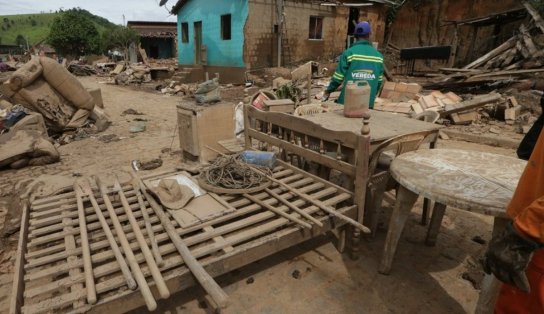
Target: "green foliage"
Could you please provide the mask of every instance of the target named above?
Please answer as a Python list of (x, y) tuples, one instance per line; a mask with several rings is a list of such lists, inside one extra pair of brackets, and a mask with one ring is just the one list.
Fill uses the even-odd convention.
[(31, 22), (31, 26), (35, 27), (37, 24), (36, 20), (32, 19)]
[(122, 26), (118, 26), (110, 31), (102, 33), (101, 45), (102, 51), (106, 52), (109, 50), (118, 49), (124, 51), (125, 56), (125, 60), (128, 59), (128, 52), (129, 46), (133, 43), (137, 45), (139, 42), (139, 36), (137, 32), (130, 28)]
[[(15, 39), (18, 34), (23, 34), (28, 40), (30, 45), (35, 45), (46, 39), (50, 31), (50, 28), (54, 19), (62, 14), (60, 13), (43, 13), (41, 14), (29, 14), (0, 16), (0, 35), (3, 39), (4, 44), (15, 44)], [(99, 32), (102, 33), (106, 30), (115, 27), (115, 25), (100, 17), (95, 16), (85, 10), (79, 9), (74, 9), (80, 11), (86, 11), (82, 13), (91, 19), (93, 23)], [(5, 27), (3, 21), (5, 20), (9, 20), (11, 28)], [(32, 26), (31, 20), (35, 20), (37, 24), (36, 26)]]
[(277, 89), (275, 93), (279, 100), (280, 99), (290, 99), (297, 104), (300, 102), (301, 94), (302, 96), (302, 91), (294, 85), (296, 84), (292, 82), (281, 86)]
[(100, 49), (100, 36), (98, 31), (94, 24), (88, 17), (77, 10), (67, 10), (53, 21), (47, 41), (53, 47), (61, 54), (76, 57), (87, 54), (98, 53)]

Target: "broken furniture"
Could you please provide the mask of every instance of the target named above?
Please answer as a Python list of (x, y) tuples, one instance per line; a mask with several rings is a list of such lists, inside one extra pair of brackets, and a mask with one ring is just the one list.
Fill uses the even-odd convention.
[(224, 151), (217, 141), (231, 139), (235, 137), (234, 104), (222, 102), (216, 104), (203, 106), (196, 105), (192, 102), (183, 101), (182, 103), (177, 105), (177, 112), (180, 146), (185, 160), (196, 161), (203, 163), (207, 162), (215, 158), (219, 154), (205, 147), (208, 146), (220, 151)]
[(49, 139), (44, 121), (43, 116), (37, 113), (30, 113), (19, 120), (5, 132), (0, 134), (0, 146), (6, 149), (0, 149), (0, 168), (8, 166), (11, 168), (16, 169), (30, 165), (31, 166), (43, 165), (60, 161), (60, 154)]
[(87, 119), (93, 111), (96, 102), (91, 95), (75, 77), (53, 59), (46, 57), (32, 59), (12, 74), (9, 80), (0, 85), (0, 92), (9, 98), (15, 104), (20, 104), (32, 111), (42, 114), (49, 130), (55, 132), (61, 132), (68, 128), (77, 128), (83, 126)]
[[(509, 219), (506, 214), (506, 206), (510, 201), (519, 179), (527, 162), (516, 158), (488, 153), (471, 151), (440, 149), (420, 150), (403, 154), (393, 160), (390, 170), (391, 175), (400, 185), (396, 201), (390, 221), (379, 272), (383, 274), (389, 274), (398, 242), (407, 219), (419, 194), (435, 202), (432, 216), (425, 243), (431, 246), (435, 244), (446, 206), (451, 206), (456, 208), (494, 217), (493, 235), (501, 231), (507, 223)], [(478, 306), (493, 307), (495, 303), (491, 299), (496, 295), (493, 287), (499, 285), (492, 275), (485, 277)]]
[[(128, 211), (128, 206), (147, 241), (150, 237), (146, 224), (150, 223), (163, 263), (158, 269), (171, 294), (195, 285), (195, 278), (179, 251), (178, 245), (180, 241), (210, 276), (215, 277), (253, 262), (331, 230), (336, 230), (349, 223), (353, 224), (361, 220), (365, 194), (364, 189), (368, 164), (368, 119), (363, 134), (331, 131), (300, 118), (285, 114), (264, 112), (251, 108), (255, 111), (246, 115), (252, 118), (267, 121), (260, 123), (302, 139), (312, 138), (328, 146), (332, 144), (339, 153), (355, 156), (358, 162), (352, 164), (314, 152), (278, 137), (246, 126), (246, 138), (252, 137), (259, 141), (261, 146), (281, 147), (305, 158), (337, 170), (355, 179), (352, 185), (355, 190), (341, 187), (280, 160), (272, 173), (273, 183), (264, 191), (239, 195), (217, 195), (221, 202), (232, 209), (221, 215), (185, 228), (168, 211), (161, 208), (148, 193), (139, 193), (138, 187), (128, 184), (120, 185), (127, 201), (117, 197), (118, 191), (108, 186), (102, 194), (96, 186), (87, 196), (81, 195), (82, 209), (78, 212), (78, 198), (72, 187), (60, 195), (33, 199), (24, 207), (10, 313), (66, 312), (113, 313), (126, 312), (146, 304), (140, 289), (130, 290), (132, 281), (122, 272), (123, 268), (116, 258), (96, 210), (115, 212), (136, 260), (132, 265), (140, 269), (154, 297), (160, 294), (143, 254)], [(89, 294), (85, 286), (88, 278), (85, 269), (89, 259), (84, 257), (79, 213), (83, 213), (87, 233), (89, 253), (97, 302), (92, 305), (87, 302)], [(145, 182), (169, 177), (180, 173), (164, 173), (141, 179)], [(305, 227), (287, 217), (293, 217), (311, 226)], [(108, 214), (106, 222), (111, 230), (115, 227)], [(177, 234), (181, 239), (174, 242), (172, 234)], [(92, 194), (98, 206), (92, 204)], [(300, 214), (295, 207), (306, 213)], [(148, 302), (152, 301), (146, 292)]]
[[(347, 177), (346, 191), (353, 191), (354, 197), (353, 201), (356, 212), (347, 216), (361, 225), (363, 222), (366, 188), (368, 177), (368, 162), (370, 146), (368, 116), (364, 117), (358, 132), (331, 130), (302, 118), (287, 114), (261, 111), (247, 104), (244, 108), (245, 136), (246, 149), (251, 149), (256, 146), (257, 149), (276, 152), (279, 159), (304, 170), (309, 163), (313, 163), (328, 169), (332, 169)], [(358, 244), (361, 229), (367, 232), (366, 228), (353, 228), (352, 243), (351, 247), (353, 256), (357, 256)], [(341, 243), (345, 240), (345, 231), (341, 229), (340, 236)], [(253, 140), (257, 140), (258, 144), (253, 146)], [(343, 224), (338, 224), (333, 228), (337, 229)], [(298, 196), (297, 191), (292, 192)], [(335, 152), (330, 154), (325, 152)]]
[[(437, 133), (433, 130), (430, 131), (425, 131), (412, 134), (402, 135), (392, 138), (378, 145), (374, 150), (370, 158), (369, 170), (370, 176), (367, 191), (368, 195), (367, 199), (368, 201), (365, 212), (366, 216), (365, 218), (366, 224), (371, 230), (372, 237), (374, 237), (377, 230), (383, 197), (385, 191), (397, 187), (390, 184), (391, 178), (389, 171), (392, 160), (398, 156), (405, 153), (416, 150), (425, 142), (432, 143), (430, 148), (434, 148), (434, 144), (437, 139)], [(427, 211), (424, 211), (424, 221), (426, 221)], [(427, 200), (425, 201), (424, 208), (427, 209)]]

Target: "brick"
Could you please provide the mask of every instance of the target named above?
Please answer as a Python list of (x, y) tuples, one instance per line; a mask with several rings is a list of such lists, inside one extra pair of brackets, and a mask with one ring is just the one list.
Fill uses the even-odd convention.
[(395, 88), (397, 84), (398, 83), (386, 81), (384, 84), (383, 90), (395, 90)]
[(514, 106), (514, 108), (519, 106), (519, 104), (517, 100), (514, 96), (508, 96), (507, 98), (510, 103), (513, 108)]
[(433, 96), (436, 98), (441, 99), (448, 97), (442, 93), (443, 92), (437, 91), (432, 91), (431, 94)]
[(419, 93), (422, 89), (422, 86), (416, 83), (411, 83), (407, 84), (407, 92), (415, 94)]
[(452, 92), (449, 92), (445, 94), (447, 97), (453, 101), (455, 102), (453, 103), (458, 103), (462, 101), (462, 98), (456, 94)]
[(432, 95), (428, 95), (421, 97), (419, 100), (420, 104), (426, 109), (429, 108), (438, 107), (439, 105), (435, 99)]
[(396, 83), (395, 91), (400, 92), (406, 92), (407, 90), (407, 84), (405, 83), (398, 83), (397, 85)]

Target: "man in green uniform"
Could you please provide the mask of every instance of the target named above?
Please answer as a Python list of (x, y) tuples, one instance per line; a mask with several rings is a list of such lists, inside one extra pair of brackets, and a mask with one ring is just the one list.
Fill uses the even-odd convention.
[(368, 39), (371, 32), (371, 25), (367, 22), (361, 22), (356, 25), (354, 33), (356, 40), (351, 47), (344, 51), (340, 58), (338, 66), (332, 78), (330, 83), (323, 96), (323, 100), (327, 100), (332, 92), (333, 92), (341, 85), (343, 85), (341, 93), (336, 102), (340, 104), (344, 104), (344, 98), (346, 85), (345, 82), (350, 81), (367, 81), (371, 88), (369, 108), (373, 108), (376, 96), (382, 85), (384, 68), (383, 61), (383, 55), (374, 48)]

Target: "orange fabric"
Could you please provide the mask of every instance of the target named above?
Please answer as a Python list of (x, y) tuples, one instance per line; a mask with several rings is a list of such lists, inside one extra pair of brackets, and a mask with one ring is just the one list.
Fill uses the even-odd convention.
[(502, 285), (495, 307), (495, 314), (521, 314), (544, 313), (544, 250), (537, 250), (528, 266), (526, 273), (531, 287), (530, 293), (525, 293), (516, 287), (505, 284)]
[[(513, 219), (515, 228), (522, 233), (532, 238), (541, 243), (544, 243), (544, 132), (541, 132), (532, 154), (522, 175), (512, 199), (507, 209), (508, 215)], [(495, 306), (495, 313), (500, 314), (508, 314), (544, 313), (544, 250), (536, 250), (528, 266), (526, 274), (530, 283), (531, 289), (531, 293), (526, 293), (515, 287), (503, 283)]]
[(518, 231), (527, 235), (544, 244), (544, 132), (541, 132), (532, 154), (522, 175), (507, 211), (508, 215), (514, 220), (514, 225)]

